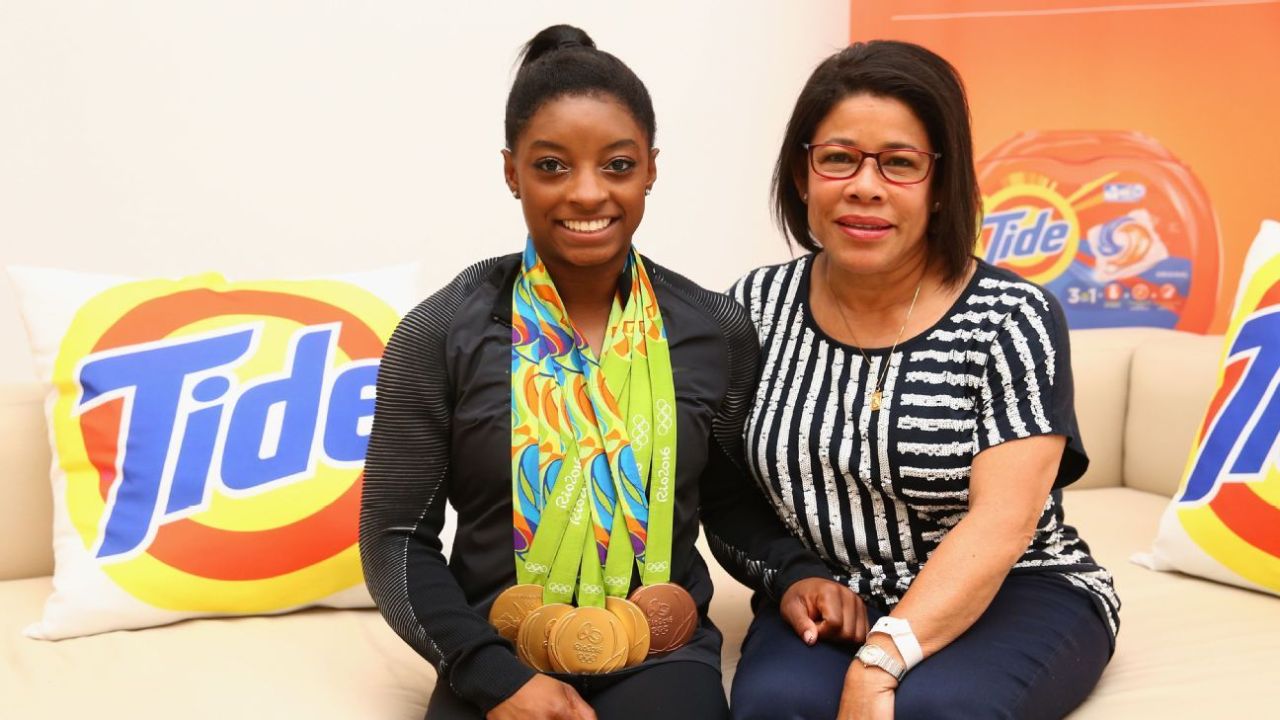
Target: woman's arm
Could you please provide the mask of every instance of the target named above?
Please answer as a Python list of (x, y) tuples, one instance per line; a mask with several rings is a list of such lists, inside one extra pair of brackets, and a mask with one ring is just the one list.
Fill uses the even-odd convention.
[(360, 550), (368, 588), (387, 622), (411, 646), (437, 668), (440, 679), (467, 700), (488, 711), (517, 691), (535, 674), (517, 660), (510, 647), (486, 621), (471, 608), (446, 563), (439, 537), (443, 524), (450, 465), (450, 437), (453, 406), (444, 348), (451, 320), (491, 265), (487, 263), (470, 268), (445, 288), (418, 306), (402, 321), (387, 346), (379, 371), (375, 417), (366, 461), (360, 523)]
[[(978, 452), (971, 465), (968, 514), (945, 535), (890, 616), (908, 620), (926, 659), (948, 645), (983, 615), (1009, 572), (1030, 545), (1053, 487), (1078, 478), (1087, 466), (1087, 458), (1072, 437), (1078, 434), (1074, 415), (1069, 343), (1062, 311), (1052, 297), (1036, 288), (1007, 314), (988, 350), (975, 440)], [(861, 697), (863, 702), (898, 685), (888, 673), (853, 662), (848, 673), (842, 708)], [(874, 633), (867, 638), (901, 663), (902, 655), (888, 634)]]
[(704, 305), (719, 317), (726, 339), (729, 386), (713, 424), (713, 432), (709, 442), (708, 461), (700, 483), (700, 511), (709, 545), (718, 562), (736, 579), (778, 601), (784, 618), (811, 644), (819, 637), (861, 641), (866, 629), (865, 606), (848, 588), (834, 582), (829, 568), (786, 529), (751, 478), (743, 456), (743, 427), (756, 387), (759, 350), (755, 331), (742, 308), (725, 297), (716, 295), (715, 300)]
[[(1055, 480), (1065, 441), (1062, 436), (1046, 435), (1007, 442), (979, 454), (973, 461), (968, 514), (945, 536), (890, 616), (908, 619), (926, 658), (944, 647), (969, 628), (987, 608), (1012, 567), (1029, 546)], [(879, 645), (901, 662), (902, 658), (893, 641), (881, 632), (871, 635), (866, 642)], [(871, 672), (890, 677), (877, 669)]]
[[(926, 658), (945, 647), (975, 623), (989, 605), (1010, 570), (1029, 545), (1057, 474), (1065, 438), (1061, 436), (1038, 436), (1006, 443), (979, 454), (973, 461), (969, 513), (943, 539), (890, 616), (908, 619)], [(838, 716), (841, 720), (856, 718), (891, 718), (898, 681), (885, 671), (854, 660), (847, 671)], [(877, 645), (905, 668), (904, 658), (891, 638), (881, 632), (869, 635), (865, 643)]]
[(865, 603), (847, 587), (835, 582), (828, 567), (788, 532), (741, 466), (734, 463), (713, 437), (708, 465), (701, 482), (701, 515), (710, 548), (717, 561), (735, 579), (777, 602), (782, 616), (809, 645), (819, 640), (862, 641), (868, 628)]

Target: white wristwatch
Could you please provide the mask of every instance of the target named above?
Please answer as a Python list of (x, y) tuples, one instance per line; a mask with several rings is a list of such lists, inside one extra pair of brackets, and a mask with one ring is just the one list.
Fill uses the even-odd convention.
[(882, 648), (874, 644), (867, 643), (862, 646), (855, 655), (856, 659), (868, 667), (876, 667), (883, 670), (892, 676), (899, 682), (906, 673), (906, 668), (900, 663), (894, 659)]
[(888, 635), (903, 658), (904, 672), (910, 670), (923, 659), (923, 653), (918, 641), (907, 620), (886, 615), (880, 618), (868, 632), (868, 636), (877, 633), (882, 633)]

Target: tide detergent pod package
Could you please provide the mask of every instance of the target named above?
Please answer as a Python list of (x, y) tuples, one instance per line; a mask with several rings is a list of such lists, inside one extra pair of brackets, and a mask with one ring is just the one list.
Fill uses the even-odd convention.
[(1220, 279), (1220, 248), (1217, 221), (1204, 189), (1188, 167), (1154, 139), (1140, 133), (1123, 131), (1026, 131), (996, 147), (978, 162), (979, 181), (984, 193), (984, 216), (978, 253), (990, 263), (1010, 269), (1047, 288), (1061, 299), (1072, 328), (1145, 326), (1204, 332), (1211, 322)]

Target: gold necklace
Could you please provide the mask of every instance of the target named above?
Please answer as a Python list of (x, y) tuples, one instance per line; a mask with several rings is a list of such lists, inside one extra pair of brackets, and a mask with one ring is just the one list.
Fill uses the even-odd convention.
[[(916, 288), (906, 316), (881, 370), (873, 391), (870, 395), (870, 410), (875, 411), (880, 411), (883, 401), (882, 388), (893, 353), (901, 339), (910, 318), (923, 285), (924, 276), (923, 274)], [(870, 360), (849, 324), (841, 303), (834, 293), (833, 287), (830, 281), (830, 262), (829, 257), (825, 262), (824, 278), (826, 288), (849, 335), (854, 341), (869, 369)]]

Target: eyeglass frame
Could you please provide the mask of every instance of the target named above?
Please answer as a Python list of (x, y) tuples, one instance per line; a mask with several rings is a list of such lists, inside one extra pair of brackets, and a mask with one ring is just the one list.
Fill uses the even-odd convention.
[[(850, 180), (858, 174), (867, 158), (874, 158), (877, 171), (885, 181), (895, 185), (904, 186), (912, 186), (923, 182), (929, 178), (938, 160), (942, 157), (942, 153), (918, 150), (911, 148), (893, 148), (876, 152), (865, 151), (854, 146), (837, 143), (801, 143), (808, 157), (809, 167), (820, 177), (830, 180)], [(896, 152), (909, 152), (930, 157), (929, 166), (923, 176), (918, 180), (905, 182), (888, 177), (883, 169), (879, 159), (880, 155)], [(825, 174), (816, 168), (813, 149), (819, 147), (837, 147), (855, 151), (861, 154), (862, 158), (849, 175), (845, 176), (833, 176)]]

